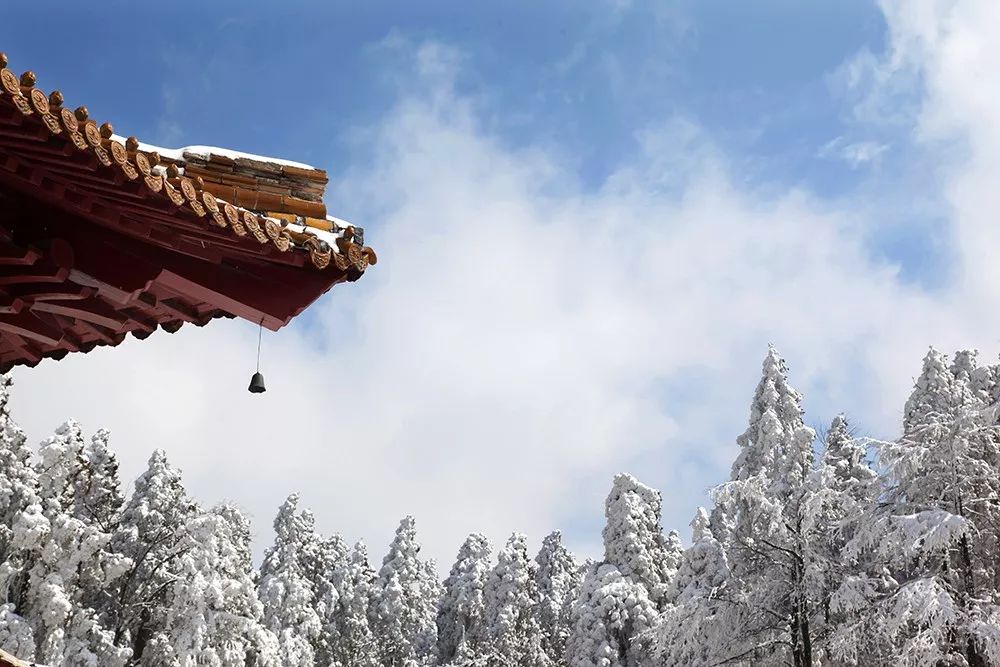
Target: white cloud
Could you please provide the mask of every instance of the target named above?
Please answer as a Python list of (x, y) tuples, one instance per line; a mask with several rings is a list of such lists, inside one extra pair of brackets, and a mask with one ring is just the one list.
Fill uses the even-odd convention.
[[(585, 190), (558, 158), (539, 150), (513, 150), (483, 129), (473, 105), (450, 85), (457, 60), (444, 48), (431, 44), (415, 52), (416, 69), (397, 106), (373, 129), (375, 161), (350, 173), (329, 201), (358, 202), (381, 261), (360, 283), (339, 287), (311, 311), (316, 322), (265, 337), (263, 365), (270, 391), (258, 397), (244, 391), (253, 363), (256, 332), (247, 324), (224, 322), (135, 342), (19, 372), (15, 408), (34, 436), (42, 437), (64, 416), (111, 427), (127, 478), (137, 474), (152, 447), (165, 447), (199, 500), (235, 499), (253, 513), (262, 543), (271, 537), (267, 526), (283, 495), (297, 489), (323, 529), (370, 541), (373, 554), (380, 554), (401, 514), (414, 513), (429, 553), (448, 564), (467, 531), (486, 530), (496, 542), (518, 529), (538, 539), (550, 529), (570, 526), (571, 542), (593, 550), (598, 543), (604, 496), (616, 471), (628, 470), (665, 491), (667, 527), (684, 528), (706, 488), (726, 476), (768, 340), (787, 355), (814, 420), (844, 408), (877, 434), (890, 435), (925, 346), (978, 346), (995, 353), (997, 316), (990, 311), (1000, 279), (985, 261), (997, 245), (986, 221), (997, 208), (987, 170), (955, 173), (957, 236), (986, 234), (982, 248), (962, 246), (969, 271), (961, 283), (931, 296), (899, 282), (896, 269), (871, 260), (864, 246), (864, 222), (848, 203), (828, 204), (799, 191), (767, 196), (735, 186), (726, 159), (693, 124), (679, 120), (640, 134), (645, 153), (617, 171), (597, 193)], [(985, 102), (979, 119), (992, 131)], [(942, 89), (951, 72), (942, 64)]]
[(819, 158), (844, 160), (851, 168), (857, 168), (872, 163), (878, 162), (883, 154), (888, 150), (888, 145), (875, 141), (867, 141), (849, 142), (841, 135), (821, 146), (817, 154)]

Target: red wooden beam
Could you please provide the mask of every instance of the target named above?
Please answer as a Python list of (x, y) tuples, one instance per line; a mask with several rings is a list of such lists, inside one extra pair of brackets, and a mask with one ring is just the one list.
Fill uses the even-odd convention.
[(99, 325), (115, 332), (121, 332), (127, 322), (127, 317), (122, 316), (118, 311), (99, 299), (93, 298), (83, 301), (43, 301), (34, 303), (31, 307), (32, 312), (41, 312), (57, 314), (80, 321), (84, 321)]
[(28, 311), (23, 311), (18, 313), (8, 314), (0, 316), (0, 329), (37, 342), (52, 346), (58, 346), (62, 337), (62, 330), (58, 327), (49, 324)]

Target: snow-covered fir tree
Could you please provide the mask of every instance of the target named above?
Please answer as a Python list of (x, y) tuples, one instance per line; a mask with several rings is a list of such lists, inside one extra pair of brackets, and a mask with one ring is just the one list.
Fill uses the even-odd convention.
[(37, 463), (39, 502), (26, 508), (14, 518), (12, 547), (21, 552), (24, 565), (24, 596), (17, 612), (31, 628), (35, 646), (34, 659), (42, 663), (64, 665), (124, 665), (130, 656), (130, 650), (116, 645), (113, 621), (96, 604), (110, 599), (109, 592), (129, 568), (131, 561), (110, 549), (111, 535), (89, 520), (82, 502), (82, 482), (87, 476), (88, 463), (83, 454), (85, 442), (76, 422), (67, 422), (41, 446)]
[(845, 615), (853, 588), (862, 581), (874, 584), (873, 572), (866, 572), (847, 551), (847, 546), (858, 532), (866, 512), (875, 503), (880, 491), (876, 473), (869, 464), (865, 445), (853, 436), (847, 420), (843, 415), (837, 415), (827, 430), (821, 462), (810, 481), (809, 492), (806, 496), (803, 529), (804, 540), (809, 545), (807, 575), (811, 580), (814, 598), (820, 607), (813, 629), (817, 655), (829, 659), (843, 654), (844, 640), (850, 641), (850, 633), (838, 633), (838, 628), (849, 624)]
[(34, 653), (34, 638), (29, 622), (22, 616), (26, 611), (28, 553), (13, 546), (13, 527), (17, 518), (29, 508), (39, 506), (37, 473), (34, 466), (32, 451), (24, 433), (11, 417), (8, 404), (11, 382), (10, 376), (0, 376), (0, 648), (20, 657), (31, 658)]
[(711, 528), (725, 548), (731, 574), (725, 614), (732, 619), (733, 631), (722, 639), (721, 654), (728, 659), (746, 659), (760, 665), (811, 665), (813, 660), (813, 626), (819, 606), (808, 571), (811, 559), (804, 529), (808, 482), (813, 470), (815, 432), (804, 424), (801, 395), (789, 384), (786, 364), (773, 347), (769, 347), (751, 406), (748, 429), (736, 439), (741, 449), (732, 469), (731, 481), (718, 488), (714, 495), (716, 502)]
[(312, 667), (315, 663), (315, 645), (324, 630), (308, 566), (309, 553), (315, 546), (316, 538), (312, 513), (298, 511), (298, 495), (292, 494), (282, 504), (274, 521), (275, 541), (265, 555), (260, 572), (259, 595), (263, 605), (264, 626), (277, 637), (280, 648), (280, 664), (284, 667)]
[(727, 604), (719, 601), (726, 598), (730, 574), (726, 555), (721, 544), (712, 534), (708, 512), (700, 507), (692, 521), (692, 546), (684, 552), (669, 594), (672, 602), (659, 620), (655, 638), (655, 653), (663, 664), (699, 666), (719, 663), (719, 649), (728, 644), (724, 634), (730, 630), (725, 625)]
[(972, 355), (962, 355), (962, 362), (950, 367), (945, 356), (932, 349), (925, 357), (922, 372), (905, 407), (903, 433), (898, 441), (879, 443), (879, 459), (885, 470), (883, 497), (871, 510), (851, 546), (860, 559), (879, 565), (880, 578), (859, 578), (841, 597), (841, 606), (857, 620), (839, 631), (855, 641), (841, 641), (841, 653), (846, 660), (863, 653), (885, 655), (889, 660), (914, 664), (966, 664), (972, 667), (1000, 664), (996, 576), (995, 529), (1000, 523), (1000, 511), (995, 500), (1000, 494), (1000, 444), (992, 416), (969, 381), (973, 374)]
[(145, 649), (152, 638), (165, 633), (168, 620), (168, 603), (171, 585), (179, 575), (179, 559), (187, 539), (186, 525), (200, 510), (188, 496), (182, 483), (180, 471), (169, 464), (165, 452), (156, 449), (151, 456), (146, 469), (136, 480), (133, 492), (123, 510), (119, 526), (112, 543), (115, 552), (130, 560), (130, 566), (111, 591), (116, 602), (113, 608), (114, 618), (115, 643), (132, 650), (134, 662), (145, 665), (155, 665), (155, 657), (146, 653)]
[[(332, 664), (334, 657), (333, 636), (326, 630), (334, 621), (333, 617), (337, 608), (336, 603), (338, 596), (334, 581), (334, 572), (345, 563), (348, 553), (347, 545), (338, 534), (325, 539), (314, 533), (314, 539), (304, 547), (303, 566), (313, 592), (313, 604), (320, 618), (321, 630), (313, 642), (316, 662), (320, 664)], [(313, 516), (309, 513), (311, 522)]]
[(78, 517), (96, 525), (105, 532), (116, 531), (124, 503), (119, 476), (119, 465), (115, 454), (110, 447), (110, 432), (104, 429), (99, 429), (82, 450), (84, 464), (76, 484), (76, 509)]
[(535, 563), (529, 558), (525, 535), (514, 534), (498, 554), (498, 562), (490, 574), (485, 590), (485, 642), (489, 657), (488, 664), (524, 667), (547, 667), (550, 663), (543, 645), (543, 634), (538, 618), (539, 598), (535, 578)]
[(203, 665), (213, 667), (280, 667), (281, 663), (277, 637), (263, 626), (263, 607), (256, 594), (253, 563), (251, 559), (249, 522), (237, 508), (225, 505), (192, 517), (186, 524), (184, 541), (180, 547), (177, 562), (177, 575), (168, 591), (165, 628), (151, 639), (148, 651), (156, 664), (166, 667), (185, 667), (189, 665)]
[(659, 492), (639, 482), (632, 475), (621, 474), (615, 477), (612, 489), (606, 501), (605, 515), (607, 522), (602, 532), (605, 550), (604, 562), (615, 565), (624, 576), (646, 588), (649, 599), (661, 609), (666, 602), (667, 590), (679, 560), (679, 543), (668, 545), (661, 526), (662, 500)]
[(379, 663), (379, 652), (369, 619), (372, 614), (377, 577), (369, 562), (367, 548), (363, 542), (357, 542), (347, 558), (338, 563), (333, 573), (333, 585), (325, 604), (328, 614), (325, 620), (324, 630), (331, 652), (331, 665), (339, 667), (377, 667)]
[(570, 633), (570, 615), (572, 603), (579, 592), (582, 581), (582, 573), (579, 565), (563, 543), (561, 531), (554, 531), (543, 539), (542, 546), (536, 557), (537, 568), (535, 578), (539, 596), (538, 619), (543, 635), (543, 643), (547, 656), (553, 664), (564, 664), (566, 642)]
[(473, 656), (482, 652), (481, 640), (487, 636), (483, 627), (485, 612), (484, 592), (491, 570), (491, 557), (492, 547), (490, 541), (482, 534), (474, 533), (467, 538), (460, 548), (456, 561), (444, 583), (444, 592), (437, 612), (438, 646), (439, 661), (443, 664), (451, 663), (460, 651), (464, 655)]
[[(37, 495), (38, 480), (33, 461), (32, 450), (23, 431), (11, 418), (8, 404), (10, 395), (11, 380), (9, 376), (3, 374), (0, 378), (0, 563), (5, 563), (11, 555), (10, 546), (12, 527), (16, 516), (31, 505), (39, 502)], [(1, 580), (0, 589), (5, 591), (12, 582)], [(2, 599), (6, 599), (8, 593)]]
[(572, 667), (637, 667), (653, 663), (650, 633), (657, 622), (657, 609), (649, 597), (646, 587), (624, 576), (614, 564), (596, 563), (590, 566), (585, 576), (579, 595), (572, 608), (572, 625), (566, 648), (566, 661)]
[(372, 623), (381, 655), (382, 663), (388, 667), (409, 667), (413, 665), (431, 665), (435, 663), (437, 651), (437, 634), (436, 617), (442, 588), (436, 577), (433, 563), (419, 559), (420, 547), (416, 538), (416, 530), (414, 518), (408, 515), (400, 523), (378, 575), (377, 601), (373, 608)]

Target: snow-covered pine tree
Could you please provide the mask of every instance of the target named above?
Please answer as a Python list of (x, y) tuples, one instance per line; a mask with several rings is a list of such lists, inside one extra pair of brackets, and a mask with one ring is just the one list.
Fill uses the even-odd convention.
[(557, 665), (564, 664), (566, 642), (570, 633), (570, 613), (572, 601), (578, 593), (582, 580), (580, 567), (572, 555), (562, 543), (561, 531), (554, 531), (543, 539), (542, 546), (535, 559), (537, 566), (535, 578), (539, 596), (539, 610), (538, 617), (543, 635), (543, 646), (552, 664)]
[(280, 664), (284, 667), (312, 667), (315, 662), (315, 644), (322, 632), (322, 622), (315, 605), (315, 594), (307, 563), (307, 553), (316, 541), (312, 514), (307, 512), (297, 513), (298, 495), (292, 494), (282, 504), (274, 521), (275, 541), (265, 555), (260, 574), (259, 596), (263, 604), (264, 625), (277, 636), (280, 647)]
[(974, 403), (978, 403), (984, 409), (992, 404), (992, 396), (995, 389), (998, 376), (997, 368), (989, 366), (979, 366), (977, 358), (979, 353), (975, 350), (963, 350), (956, 352), (949, 370), (960, 385), (964, 385)]
[(730, 576), (728, 563), (722, 546), (712, 533), (708, 512), (703, 508), (699, 508), (692, 522), (692, 545), (683, 555), (669, 593), (672, 602), (659, 620), (655, 639), (657, 656), (663, 664), (697, 667), (719, 663), (717, 648), (728, 643), (723, 637), (731, 630), (726, 625), (726, 606), (718, 601), (727, 595), (726, 587)]
[(0, 375), (0, 648), (22, 658), (30, 659), (34, 656), (35, 646), (30, 625), (22, 615), (26, 610), (28, 554), (12, 547), (13, 531), (16, 520), (27, 508), (39, 505), (37, 472), (34, 466), (33, 456), (24, 433), (11, 417), (8, 403), (12, 381), (9, 375)]
[(450, 664), (461, 647), (465, 654), (474, 655), (481, 651), (479, 640), (487, 635), (483, 627), (485, 610), (484, 592), (491, 570), (491, 555), (492, 547), (488, 538), (478, 533), (472, 533), (463, 543), (458, 553), (457, 559), (444, 583), (444, 592), (437, 613), (438, 643), (438, 656), (441, 664)]
[(880, 491), (876, 472), (869, 466), (865, 444), (853, 437), (849, 423), (843, 415), (837, 415), (827, 431), (821, 463), (810, 479), (808, 492), (805, 497), (802, 527), (807, 577), (811, 582), (814, 600), (821, 606), (811, 629), (818, 656), (829, 661), (835, 655), (843, 655), (844, 640), (853, 641), (848, 634), (837, 636), (838, 626), (847, 622), (848, 610), (852, 605), (848, 598), (860, 588), (874, 590), (882, 585), (878, 568), (849, 557), (846, 546), (857, 532), (866, 513), (874, 504)]
[(115, 600), (114, 613), (115, 643), (133, 650), (133, 661), (138, 664), (153, 665), (153, 657), (146, 655), (145, 650), (151, 638), (165, 632), (168, 619), (170, 589), (179, 572), (178, 561), (187, 539), (186, 525), (201, 510), (188, 496), (182, 484), (180, 471), (170, 465), (163, 450), (156, 450), (151, 454), (146, 470), (136, 479), (133, 492), (124, 507), (118, 529), (112, 541), (115, 552), (130, 559), (131, 566), (112, 591)]
[(497, 563), (490, 574), (484, 593), (486, 641), (490, 665), (517, 667), (547, 667), (550, 663), (543, 647), (543, 635), (538, 619), (539, 598), (535, 580), (535, 565), (528, 555), (525, 535), (514, 534), (499, 552)]
[(579, 595), (572, 608), (572, 625), (566, 648), (566, 662), (572, 667), (639, 667), (650, 663), (650, 647), (646, 638), (657, 622), (657, 609), (649, 598), (647, 588), (622, 574), (615, 565), (607, 563), (592, 563), (588, 568)]
[[(119, 475), (117, 458), (110, 446), (110, 432), (100, 428), (88, 442), (84, 440), (78, 424), (69, 421), (64, 427), (66, 440), (70, 447), (69, 451), (78, 455), (77, 467), (73, 475), (73, 513), (74, 517), (108, 535), (113, 535), (118, 529), (124, 502)], [(80, 594), (83, 604), (96, 610), (104, 622), (110, 625), (114, 623), (117, 610), (117, 602), (111, 590), (103, 579), (98, 581), (82, 581)], [(123, 554), (116, 554), (121, 559)]]
[(732, 575), (727, 596), (727, 616), (733, 616), (733, 630), (720, 650), (727, 659), (749, 659), (760, 665), (782, 664), (811, 665), (813, 657), (811, 624), (818, 608), (807, 577), (808, 549), (803, 533), (806, 486), (813, 467), (815, 432), (804, 424), (801, 397), (788, 383), (786, 364), (773, 347), (769, 347), (751, 406), (748, 428), (737, 440), (741, 450), (732, 468), (732, 480), (714, 491), (716, 506), (712, 516), (712, 530), (723, 542)]
[(186, 523), (184, 541), (180, 546), (175, 579), (170, 587), (167, 599), (165, 628), (151, 639), (147, 652), (153, 658), (150, 662), (163, 667), (186, 667), (190, 665), (202, 665), (214, 667), (281, 667), (277, 637), (263, 626), (263, 608), (257, 597), (250, 547), (250, 528), (246, 517), (235, 507), (223, 505), (209, 512), (197, 514)]
[(99, 429), (84, 447), (82, 453), (84, 464), (76, 484), (76, 509), (78, 517), (95, 525), (105, 532), (114, 532), (117, 528), (124, 502), (119, 475), (119, 465), (115, 454), (109, 445), (110, 433), (105, 429)]
[(324, 629), (331, 651), (331, 667), (379, 667), (379, 653), (369, 620), (373, 605), (373, 596), (377, 580), (375, 572), (369, 563), (367, 548), (363, 542), (358, 542), (347, 558), (339, 563), (333, 572), (333, 587), (329, 594), (336, 599), (326, 599), (326, 607), (330, 612)]
[(27, 578), (21, 615), (31, 626), (36, 646), (34, 659), (43, 663), (65, 665), (123, 665), (131, 652), (114, 644), (113, 618), (95, 606), (110, 601), (108, 593), (129, 567), (130, 561), (109, 549), (111, 536), (92, 522), (82, 503), (83, 480), (90, 477), (89, 462), (84, 455), (85, 445), (79, 425), (69, 421), (42, 445), (38, 459), (39, 503), (27, 507), (14, 521), (12, 546), (23, 553)]
[(1000, 521), (1000, 513), (994, 499), (1000, 496), (1000, 448), (991, 415), (968, 383), (976, 369), (969, 368), (971, 355), (965, 354), (959, 365), (949, 368), (946, 356), (932, 349), (924, 359), (923, 369), (904, 411), (904, 429), (899, 441), (879, 443), (879, 461), (885, 469), (886, 491), (852, 542), (851, 549), (861, 557), (880, 564), (890, 581), (887, 593), (862, 580), (841, 597), (857, 606), (857, 599), (875, 599), (875, 603), (862, 610), (858, 624), (840, 630), (853, 630), (854, 649), (871, 653), (888, 650), (890, 660), (915, 664), (966, 664), (973, 667), (1000, 663), (1000, 633), (996, 629), (997, 609), (992, 535)]
[(419, 559), (420, 547), (416, 539), (416, 529), (413, 517), (407, 516), (401, 521), (378, 575), (377, 599), (372, 620), (381, 654), (382, 663), (387, 667), (410, 667), (414, 665), (433, 665), (436, 659), (437, 638), (436, 615), (442, 587), (435, 577), (432, 564)]
[[(27, 439), (23, 431), (11, 418), (8, 403), (12, 381), (9, 375), (0, 375), (0, 564), (6, 562), (11, 555), (10, 546), (13, 525), (15, 517), (29, 506), (38, 502), (38, 481), (31, 449), (27, 444)], [(13, 596), (8, 588), (10, 582), (0, 579), (0, 604), (5, 603)]]
[(303, 567), (313, 593), (313, 606), (320, 618), (322, 628), (313, 643), (316, 663), (325, 665), (332, 664), (334, 650), (332, 645), (333, 637), (326, 631), (333, 621), (333, 615), (336, 611), (338, 594), (334, 581), (334, 572), (346, 562), (348, 551), (347, 545), (339, 535), (324, 539), (314, 532), (314, 539), (303, 548)]
[(667, 603), (666, 594), (679, 557), (678, 553), (669, 549), (661, 527), (662, 499), (659, 492), (639, 482), (629, 474), (620, 474), (615, 477), (612, 489), (607, 498), (605, 512), (607, 522), (602, 532), (605, 550), (604, 562), (615, 565), (623, 575), (646, 588), (649, 598), (660, 609)]

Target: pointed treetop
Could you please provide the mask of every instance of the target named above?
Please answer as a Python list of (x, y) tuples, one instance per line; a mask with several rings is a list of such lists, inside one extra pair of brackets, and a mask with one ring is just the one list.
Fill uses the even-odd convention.
[(843, 414), (835, 416), (827, 433), (823, 458), (823, 464), (831, 470), (835, 480), (841, 483), (854, 481), (861, 482), (870, 482), (876, 477), (876, 473), (872, 470), (868, 463), (866, 449), (863, 443), (854, 438), (849, 423)]
[(812, 466), (812, 444), (816, 433), (805, 425), (803, 418), (802, 397), (788, 382), (787, 366), (774, 347), (770, 345), (762, 367), (762, 377), (757, 386), (751, 406), (748, 427), (737, 439), (741, 451), (733, 465), (732, 480), (744, 480), (764, 472), (769, 476), (778, 490), (802, 483)]
[[(904, 407), (904, 437), (909, 437), (921, 427), (953, 416), (956, 409), (963, 404), (969, 390), (966, 383), (960, 382), (949, 366), (947, 356), (930, 347), (923, 360), (921, 374), (915, 381), (913, 390)], [(964, 361), (960, 361), (959, 374), (970, 359), (969, 355), (963, 355)]]
[(457, 558), (444, 584), (444, 594), (437, 612), (438, 644), (439, 658), (442, 663), (447, 663), (457, 656), (461, 650), (472, 651), (485, 636), (485, 629), (481, 627), (485, 609), (484, 591), (490, 572), (491, 543), (483, 534), (473, 533), (462, 543)]
[(416, 530), (414, 518), (408, 515), (402, 519), (378, 575), (379, 601), (373, 613), (374, 626), (382, 644), (383, 660), (391, 665), (428, 662), (432, 660), (437, 648), (436, 613), (441, 591), (432, 564), (419, 560), (420, 546), (416, 538)]
[(362, 540), (358, 540), (355, 544), (352, 549), (350, 556), (352, 562), (359, 562), (363, 561), (367, 563), (369, 559), (366, 543)]
[(696, 543), (713, 537), (710, 525), (710, 519), (707, 510), (703, 507), (698, 507), (695, 516), (690, 523), (692, 530), (692, 542)]
[(300, 495), (292, 492), (286, 499), (279, 508), (273, 524), (274, 529), (279, 541), (290, 542), (300, 542), (304, 544), (314, 531), (314, 519), (312, 513), (308, 510), (298, 511)]
[(541, 667), (546, 664), (543, 634), (537, 616), (538, 594), (535, 581), (534, 562), (528, 557), (526, 536), (515, 532), (498, 554), (498, 561), (491, 573), (484, 592), (486, 626), (490, 636), (493, 652), (515, 664), (527, 667)]

